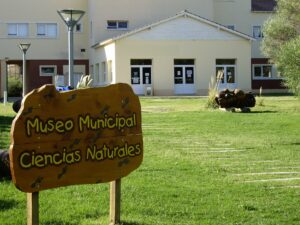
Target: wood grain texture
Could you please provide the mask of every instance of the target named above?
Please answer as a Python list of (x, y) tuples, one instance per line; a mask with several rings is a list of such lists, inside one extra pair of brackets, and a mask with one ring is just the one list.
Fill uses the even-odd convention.
[(36, 192), (32, 193), (27, 193), (27, 225), (38, 225), (39, 223), (39, 192)]
[(12, 177), (16, 187), (25, 192), (35, 192), (51, 188), (70, 185), (109, 182), (126, 176), (140, 165), (143, 159), (143, 143), (141, 123), (141, 109), (139, 99), (133, 92), (130, 86), (126, 84), (117, 84), (101, 88), (93, 88), (62, 92), (56, 92), (54, 85), (46, 85), (29, 93), (23, 100), (21, 108), (13, 123), (11, 131), (10, 162)]

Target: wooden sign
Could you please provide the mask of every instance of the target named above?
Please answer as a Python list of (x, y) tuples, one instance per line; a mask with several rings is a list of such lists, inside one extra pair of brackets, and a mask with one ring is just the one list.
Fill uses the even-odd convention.
[(11, 133), (10, 162), (12, 177), (16, 187), (25, 192), (34, 192), (57, 187), (70, 185), (108, 182), (124, 177), (137, 168), (141, 164), (143, 157), (143, 144), (141, 124), (141, 111), (139, 99), (133, 92), (130, 86), (126, 84), (117, 84), (106, 87), (83, 89), (58, 93), (53, 85), (46, 85), (30, 93), (23, 99), (21, 108), (13, 123)]

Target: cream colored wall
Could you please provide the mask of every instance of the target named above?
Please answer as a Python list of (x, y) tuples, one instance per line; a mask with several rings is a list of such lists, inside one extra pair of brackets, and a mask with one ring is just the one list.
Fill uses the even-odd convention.
[(195, 82), (198, 95), (207, 95), (208, 85), (212, 76), (215, 76), (215, 60), (218, 58), (233, 58), (237, 59), (237, 70), (236, 79), (238, 84), (238, 88), (245, 90), (251, 90), (251, 68), (250, 64), (251, 58), (251, 43), (245, 40), (227, 41), (136, 41), (138, 40), (132, 41), (124, 39), (118, 41), (116, 44), (116, 71), (117, 77), (116, 82), (121, 82), (130, 83), (130, 59), (152, 59), (152, 83), (155, 95), (174, 95), (174, 66), (173, 68), (174, 59), (195, 59)]
[[(87, 12), (82, 19), (83, 28), (83, 32), (78, 32), (74, 33), (74, 59), (88, 59), (88, 50), (89, 52), (88, 37), (88, 9), (86, 0), (65, 0), (61, 1), (55, 0), (28, 0), (24, 1), (16, 0), (1, 0), (0, 15), (0, 59), (7, 57), (10, 59), (21, 59), (22, 57), (21, 52), (17, 45), (21, 42), (28, 42), (32, 44), (27, 54), (27, 59), (67, 59), (68, 46), (67, 31), (67, 27), (59, 16), (57, 10), (70, 8), (83, 10)], [(44, 38), (40, 38), (36, 36), (36, 22), (45, 23), (58, 23), (58, 35), (56, 39)], [(7, 23), (29, 23), (29, 36), (26, 38), (13, 38), (7, 36)], [(82, 48), (86, 49), (85, 53), (79, 52)]]
[[(115, 47), (115, 43), (112, 43), (100, 48), (98, 48), (92, 52), (92, 58), (90, 58), (90, 65), (94, 65), (94, 71), (93, 77), (95, 82), (93, 83), (95, 87), (96, 86), (100, 86), (105, 85), (109, 83), (116, 83), (115, 73), (116, 75), (115, 68), (115, 52), (116, 54)], [(106, 69), (108, 68), (107, 63), (111, 60), (112, 62), (112, 72), (112, 79), (107, 81), (108, 82), (102, 83), (100, 82), (100, 78), (103, 74), (102, 73), (101, 64), (102, 62), (106, 62)], [(99, 68), (98, 72), (95, 71), (96, 67), (95, 66), (97, 64), (99, 64)], [(98, 77), (94, 77), (98, 75), (100, 77), (96, 78)]]
[(209, 19), (213, 19), (213, 0), (190, 0), (186, 1), (182, 0), (126, 0), (119, 1), (103, 0), (89, 0), (90, 21), (92, 22), (92, 28), (93, 34), (90, 39), (90, 43), (91, 45), (109, 38), (114, 37), (125, 31), (106, 30), (106, 24), (107, 20), (129, 20), (129, 30), (124, 32), (130, 31), (175, 15), (181, 11), (185, 10), (185, 9)]
[[(274, 13), (251, 12), (251, 0), (214, 0), (214, 19), (215, 21), (224, 25), (235, 25), (235, 29), (251, 36), (252, 36), (252, 29), (253, 25), (263, 25), (264, 21), (265, 21)], [(257, 40), (256, 42), (253, 42), (252, 49), (252, 58), (266, 58), (262, 54), (260, 50), (260, 44), (261, 40)]]

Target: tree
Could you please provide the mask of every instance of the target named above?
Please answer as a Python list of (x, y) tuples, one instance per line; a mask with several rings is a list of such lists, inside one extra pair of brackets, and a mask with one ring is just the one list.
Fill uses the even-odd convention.
[(263, 30), (264, 36), (262, 43), (262, 50), (265, 55), (275, 64), (282, 75), (285, 79), (284, 80), (285, 85), (298, 96), (300, 95), (300, 24), (300, 0), (277, 0), (277, 4), (276, 13), (272, 16), (265, 22)]

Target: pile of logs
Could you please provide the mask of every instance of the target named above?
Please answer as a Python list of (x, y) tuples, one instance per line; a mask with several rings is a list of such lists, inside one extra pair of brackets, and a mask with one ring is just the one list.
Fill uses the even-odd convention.
[[(256, 102), (254, 95), (251, 93), (244, 93), (242, 90), (236, 89), (232, 91), (226, 89), (222, 91), (221, 91), (215, 99), (216, 103), (218, 104), (220, 108), (226, 108), (224, 109), (233, 108), (239, 108), (243, 111), (250, 111), (249, 108), (250, 107), (254, 107)], [(247, 109), (249, 110), (244, 110)]]

